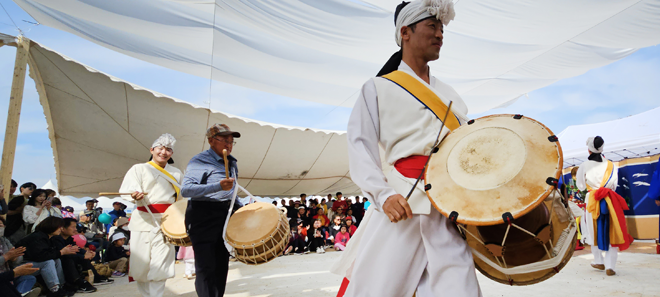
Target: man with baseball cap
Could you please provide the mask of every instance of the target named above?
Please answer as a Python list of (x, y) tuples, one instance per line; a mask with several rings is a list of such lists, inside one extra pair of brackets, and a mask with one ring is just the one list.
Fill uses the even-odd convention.
[[(223, 296), (227, 278), (229, 259), (229, 252), (224, 243), (223, 232), (226, 221), (230, 214), (231, 200), (236, 189), (237, 167), (237, 159), (231, 154), (235, 144), (234, 140), (242, 135), (238, 132), (232, 131), (226, 124), (215, 124), (207, 129), (206, 136), (210, 148), (196, 155), (189, 161), (183, 181), (182, 188), (182, 195), (191, 198), (186, 212), (186, 225), (195, 253), (195, 267), (197, 276), (195, 282), (196, 291), (199, 297)], [(228, 151), (229, 168), (225, 168), (223, 156), (223, 149)], [(240, 202), (236, 198), (235, 205), (240, 206)]]

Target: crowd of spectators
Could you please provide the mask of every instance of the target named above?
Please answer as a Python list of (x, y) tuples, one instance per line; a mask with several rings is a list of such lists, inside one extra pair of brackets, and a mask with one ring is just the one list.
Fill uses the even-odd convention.
[(341, 192), (337, 192), (334, 198), (331, 193), (321, 200), (315, 199), (307, 199), (307, 194), (301, 194), (299, 199), (282, 200), (273, 202), (274, 206), (286, 208), (291, 230), (291, 237), (284, 255), (293, 254), (301, 255), (309, 252), (324, 253), (328, 248), (332, 248), (336, 251), (343, 251), (351, 237), (356, 231), (369, 205), (368, 199), (357, 196), (353, 199), (344, 197)]
[[(130, 234), (127, 229), (128, 219), (124, 210), (126, 206), (119, 202), (113, 204), (113, 211), (106, 214), (98, 207), (95, 199), (87, 201), (85, 210), (76, 215), (73, 208), (69, 206), (63, 206), (55, 191), (47, 189), (38, 189), (34, 183), (25, 183), (18, 187), (16, 182), (12, 180), (9, 199), (4, 198), (4, 189), (0, 184), (0, 296), (14, 297), (23, 296), (34, 297), (40, 294), (53, 297), (72, 296), (77, 293), (89, 293), (97, 291), (96, 286), (110, 284), (114, 282), (110, 275), (120, 277), (125, 275), (129, 254), (125, 245)], [(101, 215), (110, 215), (113, 224), (103, 224), (100, 219)]]

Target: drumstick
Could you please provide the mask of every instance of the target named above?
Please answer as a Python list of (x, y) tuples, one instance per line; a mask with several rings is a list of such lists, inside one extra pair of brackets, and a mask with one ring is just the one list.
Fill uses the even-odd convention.
[[(100, 191), (99, 196), (108, 196), (125, 195), (131, 195), (134, 193), (129, 193), (111, 192), (101, 192)], [(149, 193), (143, 193), (142, 194), (146, 195)]]
[(450, 101), (449, 105), (443, 119), (440, 130), (436, 139), (436, 141), (429, 155), (421, 173), (414, 184), (407, 196), (405, 198), (406, 201), (408, 201), (414, 190), (419, 182), (423, 176), (430, 160), (430, 157), (434, 152), (437, 147), (440, 143), (440, 137), (442, 133), (443, 128), (444, 128), (447, 117), (451, 109), (453, 102), (454, 101)]
[(230, 174), (229, 173), (228, 157), (228, 153), (226, 149), (223, 149), (223, 155), (225, 168), (226, 174), (226, 178), (229, 178)]

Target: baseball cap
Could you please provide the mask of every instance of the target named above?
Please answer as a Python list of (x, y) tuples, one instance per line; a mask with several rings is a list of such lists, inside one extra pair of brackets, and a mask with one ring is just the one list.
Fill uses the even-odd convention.
[(207, 129), (206, 136), (207, 138), (211, 138), (217, 135), (231, 135), (236, 138), (240, 138), (241, 134), (239, 132), (231, 131), (229, 127), (225, 124), (217, 124), (217, 123)]

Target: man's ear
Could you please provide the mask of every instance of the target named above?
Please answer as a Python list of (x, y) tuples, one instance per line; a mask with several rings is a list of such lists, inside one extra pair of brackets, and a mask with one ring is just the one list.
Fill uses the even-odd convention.
[(404, 26), (399, 30), (401, 30), (400, 33), (403, 41), (404, 40), (409, 40), (410, 38), (410, 33), (411, 31), (409, 27), (408, 26)]

